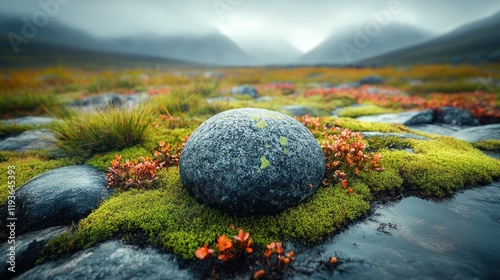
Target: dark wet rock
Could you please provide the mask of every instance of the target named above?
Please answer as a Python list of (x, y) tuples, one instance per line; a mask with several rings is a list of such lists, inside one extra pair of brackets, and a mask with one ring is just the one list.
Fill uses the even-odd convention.
[[(294, 267), (286, 272), (283, 279), (435, 279), (436, 277), (444, 279), (496, 279), (500, 272), (500, 244), (497, 237), (500, 230), (500, 182), (494, 182), (486, 187), (470, 189), (456, 195), (450, 199), (439, 202), (426, 201), (415, 197), (408, 197), (398, 202), (374, 205), (372, 216), (351, 226), (346, 230), (335, 236), (327, 239), (317, 246), (297, 249), (296, 260), (290, 264)], [(333, 266), (325, 263), (333, 256), (337, 256), (338, 263)]]
[(123, 95), (118, 93), (111, 92), (82, 98), (74, 102), (69, 104), (69, 106), (84, 111), (93, 111), (106, 109), (111, 108), (133, 108), (149, 99), (149, 94), (140, 92), (138, 93)]
[[(17, 219), (16, 233), (19, 234), (37, 229), (60, 225), (66, 225), (76, 222), (85, 217), (94, 209), (97, 208), (100, 202), (108, 197), (110, 192), (106, 189), (107, 185), (107, 181), (105, 173), (90, 166), (82, 165), (77, 166), (69, 166), (55, 169), (42, 174), (32, 179), (15, 191), (16, 201), (15, 216)], [(3, 208), (2, 215), (13, 216)]]
[(362, 134), (364, 138), (377, 137), (397, 137), (405, 139), (425, 140), (425, 141), (429, 140), (429, 138), (410, 133), (391, 133), (373, 132), (362, 132)]
[(429, 124), (433, 123), (434, 115), (433, 110), (428, 110), (414, 111), (410, 111), (401, 113), (393, 114), (384, 114), (358, 117), (357, 120), (369, 122), (396, 123), (399, 124), (408, 125), (412, 125)]
[(233, 95), (247, 95), (255, 99), (256, 98), (258, 97), (258, 92), (256, 88), (252, 86), (248, 85), (243, 85), (234, 87), (230, 90), (230, 94)]
[[(12, 266), (6, 261), (0, 263), (0, 279), (9, 279), (16, 275), (20, 275), (21, 273), (30, 269), (41, 256), (41, 250), (48, 241), (62, 234), (71, 228), (70, 226), (58, 226), (56, 227), (52, 227), (37, 231), (18, 236), (14, 239), (10, 239), (12, 244), (8, 244), (9, 239), (0, 246), (0, 251), (6, 254), (12, 254), (10, 249), (13, 245), (15, 248), (15, 274), (7, 269)], [(15, 239), (15, 243), (12, 242)], [(6, 257), (10, 259), (10, 256)]]
[(28, 130), (19, 135), (8, 137), (0, 141), (0, 150), (5, 150), (12, 151), (23, 152), (31, 150), (43, 150), (55, 152), (57, 150), (56, 141), (55, 137), (53, 133), (47, 130)]
[(303, 116), (308, 115), (313, 117), (320, 116), (329, 116), (328, 112), (325, 111), (320, 109), (314, 108), (309, 107), (301, 105), (291, 105), (282, 107), (280, 111), (287, 113), (293, 116)]
[(465, 128), (461, 126), (460, 126), (444, 124), (424, 124), (420, 125), (408, 125), (408, 128), (414, 130), (428, 133), (441, 135), (446, 136), (448, 136), (454, 133), (463, 129)]
[(125, 245), (121, 241), (113, 240), (74, 254), (74, 255), (45, 263), (35, 267), (19, 276), (18, 279), (119, 279), (195, 279), (196, 277), (194, 273), (188, 269), (179, 267), (179, 263), (175, 257), (169, 254), (162, 254), (155, 250), (149, 247), (142, 249), (134, 245)]
[(460, 109), (455, 107), (443, 107), (437, 110), (436, 117), (436, 123), (442, 123), (456, 125), (463, 125), (476, 126), (480, 124), (478, 120), (472, 116), (472, 115), (469, 111)]
[(465, 129), (455, 132), (450, 136), (469, 142), (475, 142), (485, 140), (500, 140), (500, 124), (492, 124), (490, 125), (478, 126)]
[(25, 125), (34, 125), (32, 126), (41, 125), (45, 125), (54, 122), (56, 119), (49, 117), (25, 116), (27, 117), (23, 117), (12, 119), (3, 120), (2, 123), (3, 124)]
[(75, 107), (82, 109), (105, 109), (111, 107), (121, 107), (125, 101), (123, 97), (120, 94), (111, 92), (82, 98), (69, 105)]
[(381, 84), (385, 82), (385, 78), (384, 78), (380, 76), (372, 75), (373, 76), (368, 76), (364, 77), (358, 81), (359, 83), (364, 85), (365, 84)]
[(280, 113), (262, 109), (251, 109), (247, 108), (225, 111), (207, 120), (189, 137), (180, 159), (180, 172), (182, 181), (187, 190), (200, 202), (234, 215), (243, 216), (277, 213), (302, 201), (314, 193), (323, 177), (325, 169), (324, 156), (319, 145), (309, 130), (293, 118)]

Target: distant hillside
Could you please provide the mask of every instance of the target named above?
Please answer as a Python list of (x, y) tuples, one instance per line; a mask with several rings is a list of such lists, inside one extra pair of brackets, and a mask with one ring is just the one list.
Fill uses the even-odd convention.
[(486, 62), (500, 62), (500, 12), (490, 17), (468, 24), (462, 26), (449, 33), (424, 43), (409, 47), (382, 55), (374, 58), (364, 60), (363, 64), (401, 64), (449, 62), (454, 63), (467, 62), (471, 63)]
[(379, 55), (418, 43), (422, 42), (431, 38), (431, 34), (423, 31), (411, 26), (395, 23), (393, 23), (381, 28), (379, 34), (372, 37), (368, 37), (369, 42), (365, 45), (356, 44), (355, 38), (358, 32), (355, 30), (364, 30), (360, 28), (350, 28), (342, 32), (332, 35), (321, 44), (298, 59), (296, 63), (305, 64), (346, 64), (355, 63), (365, 59)]
[(53, 44), (35, 41), (30, 42), (24, 46), (19, 54), (14, 54), (9, 41), (6, 36), (0, 36), (0, 68), (45, 67), (59, 65), (70, 67), (75, 67), (89, 69), (118, 68), (155, 67), (159, 65), (165, 68), (197, 68), (204, 67), (204, 65), (179, 60), (141, 55), (127, 54), (84, 49)]
[[(34, 38), (30, 39), (29, 44), (20, 46), (21, 51), (18, 55), (23, 55), (23, 49), (29, 49), (28, 45), (33, 43), (38, 44), (47, 44), (53, 46), (50, 48), (68, 47), (83, 50), (144, 56), (151, 57), (159, 57), (177, 60), (183, 60), (198, 63), (217, 65), (243, 65), (256, 64), (256, 59), (246, 53), (233, 42), (222, 34), (214, 31), (210, 34), (195, 36), (196, 35), (184, 36), (179, 35), (173, 36), (137, 36), (114, 39), (102, 38), (96, 38), (82, 31), (68, 27), (55, 21), (51, 21), (49, 24), (40, 29)], [(20, 19), (14, 18), (2, 18), (0, 26), (0, 35), (6, 36), (9, 31), (21, 35), (21, 30), (23, 23)]]

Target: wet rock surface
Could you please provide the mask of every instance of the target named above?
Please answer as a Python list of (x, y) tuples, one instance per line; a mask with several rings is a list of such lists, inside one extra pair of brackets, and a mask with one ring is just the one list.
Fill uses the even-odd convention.
[(472, 115), (469, 111), (460, 109), (455, 107), (443, 107), (436, 111), (436, 121), (434, 122), (455, 125), (462, 125), (475, 126), (480, 125), (479, 121), (475, 118)]
[[(105, 173), (90, 166), (81, 165), (79, 166), (69, 166), (55, 169), (42, 174), (32, 179), (16, 190), (16, 202), (15, 215), (9, 215), (17, 218), (16, 229), (16, 233), (20, 234), (28, 231), (60, 225), (68, 225), (81, 219), (87, 216), (93, 209), (97, 208), (100, 202), (109, 196), (110, 192), (106, 189), (107, 183)], [(4, 205), (2, 209), (2, 220), (5, 221), (5, 215), (8, 215)]]
[(20, 275), (16, 279), (173, 279), (196, 279), (195, 275), (189, 270), (185, 268), (180, 268), (178, 262), (174, 256), (167, 254), (163, 254), (149, 247), (141, 249), (137, 246), (131, 245), (125, 245), (121, 241), (113, 240), (101, 244), (97, 246), (84, 251), (78, 252), (69, 257), (45, 263), (30, 270)]
[[(500, 243), (497, 237), (500, 227), (500, 182), (494, 182), (487, 186), (467, 190), (452, 197), (438, 202), (429, 201), (414, 197), (407, 197), (399, 201), (382, 203), (373, 206), (373, 212), (367, 217), (357, 222), (341, 233), (327, 238), (321, 243), (307, 247), (297, 244), (285, 243), (286, 251), (293, 250), (296, 254), (296, 258), (289, 266), (281, 270), (283, 279), (435, 279), (493, 279), (500, 274)], [(200, 273), (207, 266), (203, 261), (181, 262), (171, 254), (159, 252), (149, 247), (140, 247), (133, 245), (126, 245), (117, 240), (112, 240), (86, 250), (34, 267), (22, 274), (14, 274), (20, 279), (105, 279), (109, 278), (130, 279), (202, 279), (211, 274), (207, 271)], [(222, 274), (220, 279), (249, 279), (254, 271), (250, 269), (244, 269), (240, 272), (234, 272), (229, 276)], [(337, 262), (334, 266), (328, 262), (332, 256), (337, 257)], [(45, 234), (40, 230), (39, 235)]]
[(397, 137), (405, 139), (425, 140), (425, 141), (429, 140), (428, 138), (410, 133), (391, 133), (373, 132), (362, 132), (362, 134), (364, 138), (377, 137)]
[(149, 95), (146, 93), (141, 93), (141, 92), (130, 94), (125, 95), (112, 92), (85, 97), (78, 100), (69, 104), (70, 107), (84, 111), (93, 112), (91, 111), (102, 110), (112, 108), (133, 108), (149, 99)]
[(451, 134), (451, 136), (469, 142), (475, 142), (485, 140), (500, 140), (500, 124), (492, 124), (490, 125), (486, 125), (474, 127), (469, 128), (461, 130)]
[(248, 85), (243, 85), (234, 87), (230, 90), (230, 94), (233, 95), (245, 95), (249, 96), (254, 99), (256, 99), (258, 96), (258, 92), (256, 88), (252, 86)]
[(433, 122), (434, 118), (434, 114), (433, 110), (423, 110), (421, 111), (410, 111), (401, 113), (393, 114), (384, 114), (368, 116), (364, 116), (356, 118), (357, 120), (369, 122), (396, 123), (398, 124), (409, 125), (414, 125), (429, 124)]
[(13, 245), (15, 248), (15, 274), (7, 269), (12, 266), (7, 262), (0, 262), (0, 279), (9, 279), (16, 275), (18, 275), (31, 268), (41, 256), (41, 250), (43, 247), (49, 240), (58, 236), (70, 229), (70, 226), (58, 226), (56, 227), (52, 227), (18, 236), (15, 239), (15, 243), (9, 243), (7, 239), (0, 247), (0, 251), (9, 254)]
[[(378, 205), (370, 217), (352, 226), (347, 230), (317, 246), (302, 250), (296, 257), (297, 261), (293, 265), (293, 270), (285, 275), (285, 279), (368, 279), (493, 279), (500, 275), (500, 243), (497, 236), (500, 231), (500, 183), (496, 182), (488, 186), (467, 190), (450, 199), (439, 202), (432, 202), (413, 197), (406, 198), (398, 202)], [(333, 256), (337, 256), (338, 262), (334, 267), (326, 263)]]
[(25, 125), (35, 125), (33, 126), (40, 125), (45, 125), (53, 122), (57, 120), (56, 119), (49, 117), (25, 116), (27, 117), (23, 117), (12, 119), (2, 120), (1, 123), (4, 124)]
[(24, 132), (19, 135), (8, 137), (0, 141), (0, 150), (23, 152), (31, 150), (43, 150), (55, 152), (57, 150), (56, 141), (54, 134), (48, 130), (43, 129), (41, 130), (29, 130)]
[(186, 188), (197, 201), (221, 210), (232, 215), (243, 216), (277, 213), (302, 201), (314, 193), (323, 178), (325, 169), (324, 156), (318, 143), (309, 130), (293, 118), (277, 112), (260, 109), (237, 109), (223, 112), (211, 118), (198, 127), (188, 140), (180, 158), (180, 171), (182, 182)]

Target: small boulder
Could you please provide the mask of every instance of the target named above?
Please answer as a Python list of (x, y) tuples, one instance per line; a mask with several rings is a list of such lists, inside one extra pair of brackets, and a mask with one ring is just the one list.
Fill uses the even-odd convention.
[[(35, 177), (16, 190), (15, 195), (15, 211), (14, 215), (17, 219), (16, 226), (16, 232), (21, 233), (52, 226), (67, 225), (76, 222), (90, 214), (91, 211), (99, 206), (100, 202), (108, 197), (110, 193), (107, 188), (107, 180), (104, 172), (87, 165), (60, 167)], [(4, 209), (8, 216), (13, 216), (11, 213)]]
[(274, 214), (300, 203), (315, 192), (324, 176), (325, 168), (324, 155), (317, 141), (306, 127), (295, 119), (277, 112), (261, 109), (246, 108), (226, 111), (216, 115), (199, 126), (187, 141), (180, 158), (180, 173), (183, 184), (193, 197), (199, 202), (236, 216), (244, 216), (268, 214)]
[(451, 136), (468, 142), (475, 142), (485, 140), (500, 140), (500, 124), (493, 124), (489, 125), (486, 125), (467, 128), (451, 134)]
[(23, 117), (12, 119), (3, 120), (2, 123), (3, 124), (25, 125), (45, 125), (54, 122), (56, 119), (49, 117), (30, 116), (27, 116)]
[(242, 85), (240, 86), (233, 87), (230, 91), (230, 94), (233, 95), (246, 95), (251, 97), (255, 100), (258, 96), (258, 92), (256, 88), (252, 86), (248, 85)]
[(372, 76), (367, 76), (360, 79), (358, 82), (363, 85), (366, 84), (381, 84), (385, 82), (385, 78), (381, 77), (382, 76), (370, 75)]
[(57, 149), (55, 137), (53, 133), (47, 130), (28, 130), (19, 135), (8, 137), (0, 141), (0, 150), (5, 150), (12, 151), (23, 152), (31, 150), (39, 150), (54, 151)]
[(442, 123), (456, 125), (464, 125), (475, 126), (480, 125), (479, 121), (475, 118), (472, 115), (469, 111), (460, 109), (455, 107), (442, 107), (437, 111), (436, 118), (436, 123)]
[(414, 111), (410, 111), (401, 113), (393, 114), (386, 114), (367, 116), (358, 117), (357, 120), (369, 122), (395, 123), (399, 124), (408, 125), (412, 125), (429, 124), (433, 123), (434, 115), (434, 111), (430, 109), (428, 110)]

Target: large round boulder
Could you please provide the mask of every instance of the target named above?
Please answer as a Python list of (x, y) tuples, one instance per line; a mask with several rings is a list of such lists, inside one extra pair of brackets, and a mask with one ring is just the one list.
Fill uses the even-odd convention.
[(194, 198), (199, 202), (236, 216), (244, 216), (268, 214), (274, 214), (299, 203), (315, 192), (323, 178), (325, 170), (324, 156), (318, 143), (309, 130), (297, 120), (277, 112), (261, 109), (246, 108), (226, 111), (216, 115), (203, 123), (192, 134), (186, 144), (180, 158), (180, 173), (183, 184)]
[(7, 218), (17, 217), (16, 232), (21, 233), (52, 226), (67, 225), (76, 222), (90, 214), (92, 210), (98, 207), (102, 200), (106, 199), (110, 193), (107, 188), (107, 180), (104, 172), (87, 165), (79, 165), (59, 168), (44, 173), (32, 179), (15, 191), (15, 207), (8, 208), (14, 212), (3, 210), (8, 214)]

